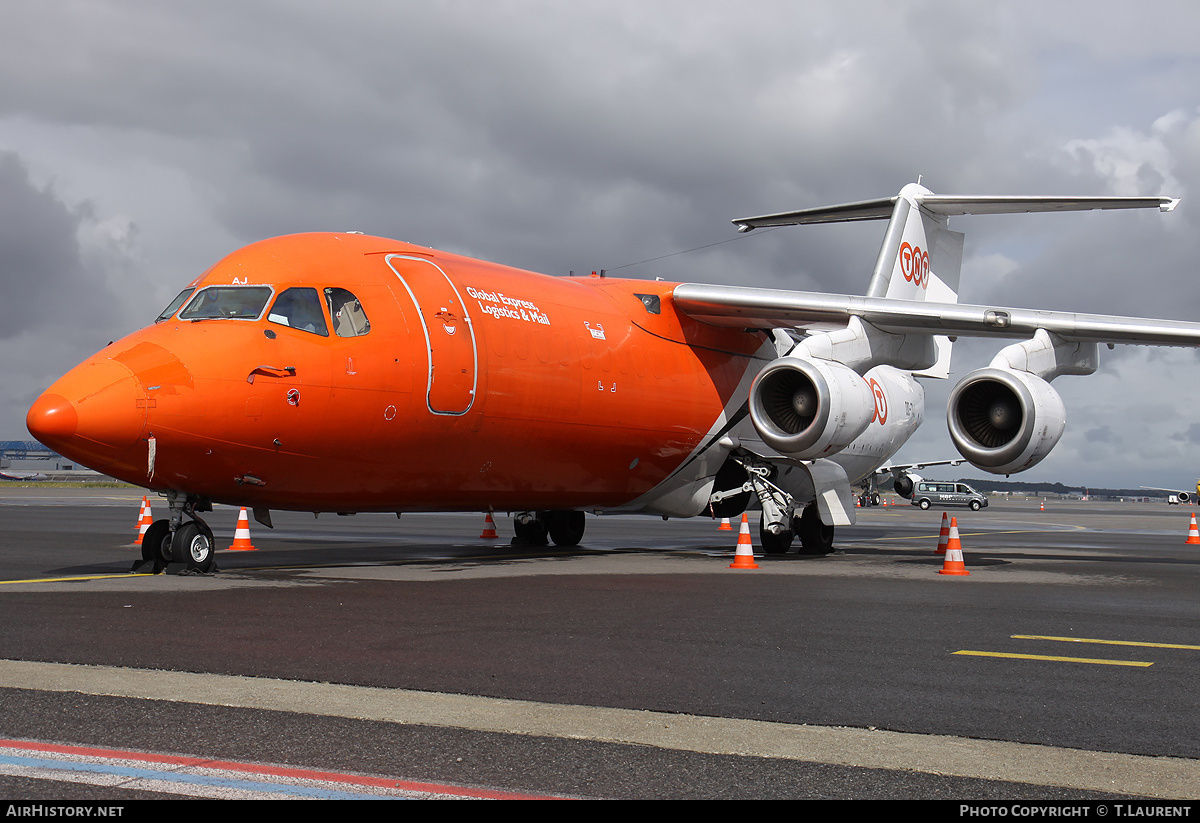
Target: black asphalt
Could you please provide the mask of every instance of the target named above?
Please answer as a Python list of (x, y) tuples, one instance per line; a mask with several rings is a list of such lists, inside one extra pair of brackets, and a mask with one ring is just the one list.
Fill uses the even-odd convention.
[[(1021, 742), (1105, 752), (1197, 758), (1200, 714), (1195, 711), (1200, 650), (1017, 639), (1014, 634), (1188, 645), (1200, 643), (1200, 546), (1185, 545), (1188, 512), (1161, 504), (1058, 504), (1044, 513), (1035, 502), (997, 504), (979, 514), (958, 512), (969, 578), (940, 576), (941, 559), (933, 554), (941, 513), (901, 508), (871, 510), (837, 536), (841, 552), (826, 558), (759, 557), (759, 570), (729, 570), (735, 536), (706, 521), (588, 517), (588, 534), (580, 551), (520, 550), (479, 540), (481, 515), (321, 517), (276, 514), (276, 532), (253, 525), (254, 553), (219, 553), (220, 572), (207, 578), (163, 575), (151, 590), (114, 589), (94, 582), (17, 584), (13, 581), (121, 573), (130, 569), (137, 500), (72, 497), (73, 492), (0, 492), (0, 610), (0, 658), (242, 675), (828, 726), (843, 726)], [(1098, 793), (969, 778), (355, 720), (190, 704), (0, 688), (0, 736), (198, 754), (582, 797), (633, 798), (758, 798), (1097, 799)], [(0, 776), (0, 797), (122, 797), (121, 791)], [(1151, 662), (1142, 668), (953, 654), (961, 650)], [(213, 513), (219, 540), (230, 541), (237, 510)], [(391, 579), (400, 567), (419, 570), (422, 579)], [(503, 513), (496, 518), (502, 537), (512, 533)], [(659, 564), (653, 573), (635, 571), (648, 558)]]

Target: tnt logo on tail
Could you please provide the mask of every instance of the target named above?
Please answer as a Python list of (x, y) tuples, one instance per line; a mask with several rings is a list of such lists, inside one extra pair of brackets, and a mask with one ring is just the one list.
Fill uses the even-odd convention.
[(900, 247), (898, 257), (898, 265), (905, 280), (914, 283), (924, 289), (928, 288), (929, 276), (929, 253), (918, 246), (914, 246), (907, 242), (903, 242)]

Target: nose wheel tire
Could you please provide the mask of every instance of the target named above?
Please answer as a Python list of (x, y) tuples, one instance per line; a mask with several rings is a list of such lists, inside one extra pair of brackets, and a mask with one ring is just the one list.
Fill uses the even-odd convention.
[(141, 547), (142, 560), (153, 562), (155, 574), (161, 572), (172, 559), (172, 543), (169, 519), (159, 519), (150, 525), (143, 536)]
[(214, 545), (212, 533), (195, 521), (181, 525), (177, 530), (172, 545), (172, 552), (176, 560), (183, 562), (189, 571), (207, 572), (211, 570), (214, 564)]

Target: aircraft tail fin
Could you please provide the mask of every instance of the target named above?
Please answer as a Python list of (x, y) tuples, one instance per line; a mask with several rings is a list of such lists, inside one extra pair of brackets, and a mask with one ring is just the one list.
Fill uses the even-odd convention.
[(956, 303), (961, 270), (964, 234), (947, 229), (948, 216), (921, 208), (923, 197), (933, 193), (917, 184), (908, 184), (895, 198), (887, 230), (868, 287), (867, 296), (950, 303)]
[[(948, 229), (948, 216), (920, 208), (922, 196), (933, 193), (918, 184), (909, 184), (895, 197), (892, 213), (867, 291), (867, 296), (947, 303), (957, 303), (965, 234)], [(937, 352), (937, 362), (916, 375), (944, 379), (949, 378), (952, 352), (952, 341), (945, 335), (934, 335), (934, 342)]]

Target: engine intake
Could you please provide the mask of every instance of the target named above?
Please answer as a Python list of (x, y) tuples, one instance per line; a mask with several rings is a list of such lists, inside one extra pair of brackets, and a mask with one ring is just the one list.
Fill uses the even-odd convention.
[(911, 499), (915, 486), (915, 482), (920, 480), (920, 476), (904, 473), (894, 479), (894, 489), (897, 494), (906, 499)]
[(837, 452), (846, 447), (866, 429), (875, 414), (875, 401), (871, 389), (860, 375), (844, 365), (831, 361), (784, 357), (769, 363), (755, 379), (750, 391), (750, 414), (757, 432), (765, 443), (783, 454), (806, 459)]
[(948, 400), (947, 417), (950, 436), (960, 454), (977, 468), (996, 474), (1008, 474), (1028, 469), (1046, 457), (1058, 442), (1065, 428), (1065, 408), (1060, 397), (1047, 381), (1028, 372), (999, 368), (984, 368), (968, 374), (953, 389)]

